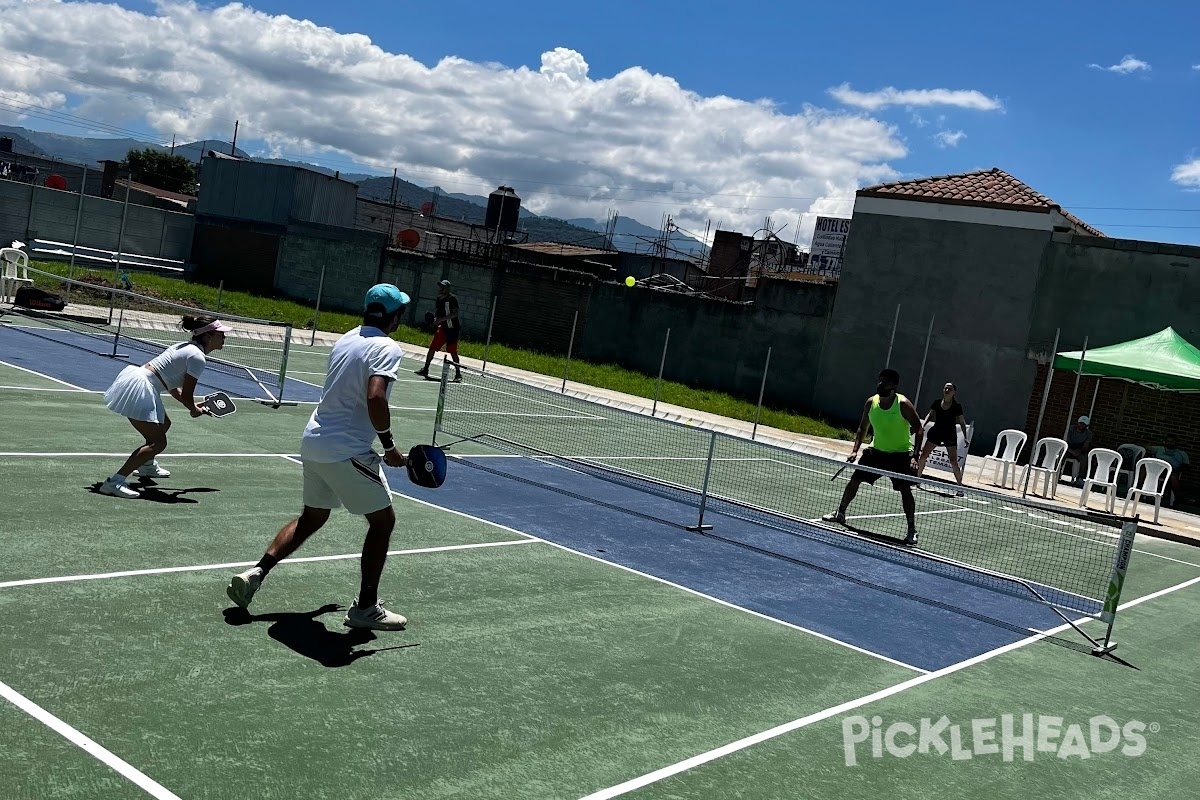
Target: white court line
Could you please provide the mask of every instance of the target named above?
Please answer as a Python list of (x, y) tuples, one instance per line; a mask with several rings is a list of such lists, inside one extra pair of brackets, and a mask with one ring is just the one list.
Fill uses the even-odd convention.
[(81, 732), (64, 722), (5, 684), (0, 681), (0, 696), (36, 720), (42, 723), (140, 788), (157, 800), (182, 800), (178, 796), (161, 785)]
[[(0, 589), (46, 584), (189, 572), (250, 567), (254, 566), (258, 561), (245, 561), (218, 564), (194, 565), (154, 568), (103, 573), (47, 577), (0, 582)], [(513, 540), (508, 541), (442, 546), (388, 551), (387, 556), (410, 555), (506, 546), (517, 544), (531, 544), (534, 540)], [(361, 558), (360, 553), (288, 558), (279, 564), (291, 564), (356, 559)]]
[[(865, 515), (847, 515), (846, 520), (873, 519), (899, 517), (906, 516), (902, 513), (886, 513), (888, 514)], [(960, 508), (945, 509), (930, 511), (921, 511), (915, 512), (916, 516), (941, 514), (962, 513), (960, 512), (972, 511), (972, 509)]]
[(0, 390), (14, 390), (38, 392), (81, 393), (98, 394), (101, 392), (92, 392), (88, 390), (80, 389), (71, 389), (55, 387), (30, 387), (24, 386), (2, 385)]
[(607, 420), (607, 417), (581, 412), (568, 406), (538, 400), (527, 397), (523, 397), (515, 392), (505, 391), (493, 387), (473, 384), (466, 384), (467, 386), (515, 398), (527, 403), (531, 403), (561, 410), (572, 412), (573, 416), (581, 419), (602, 420)]
[[(892, 696), (910, 689), (954, 673), (1062, 632), (1070, 628), (1068, 623), (1012, 643), (936, 671), (927, 673), (895, 685), (736, 741), (677, 763), (585, 796), (580, 800), (608, 800), (768, 740)], [(1200, 576), (1185, 582), (1120, 605), (1124, 609), (1200, 583)], [(1076, 622), (1083, 623), (1089, 619), (1082, 619)]]
[[(494, 527), (558, 549), (570, 554), (591, 560), (685, 592), (692, 595), (775, 624), (813, 636), (822, 640), (894, 665), (923, 674), (928, 671), (856, 646), (827, 635), (732, 603), (660, 577), (559, 544), (493, 521), (432, 503), (394, 490), (391, 494), (424, 506)], [(298, 459), (286, 458), (299, 463)]]
[[(219, 458), (223, 457), (240, 458), (285, 458), (290, 457), (294, 454), (264, 453), (169, 453), (162, 456), (163, 460), (168, 461), (174, 458)], [(0, 457), (102, 457), (106, 458), (127, 457), (129, 452), (115, 453), (89, 452), (0, 452)]]
[(78, 391), (88, 391), (81, 387), (58, 379), (46, 374), (29, 369), (4, 361), (0, 360), (0, 364), (31, 374), (35, 375)]

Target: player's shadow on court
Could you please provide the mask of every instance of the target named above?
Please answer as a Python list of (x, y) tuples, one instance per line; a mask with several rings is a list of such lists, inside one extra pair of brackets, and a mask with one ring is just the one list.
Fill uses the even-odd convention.
[[(199, 501), (183, 495), (216, 492), (221, 490), (215, 488), (199, 487), (172, 489), (164, 489), (159, 487), (153, 479), (143, 478), (129, 485), (141, 493), (140, 499), (165, 504), (195, 504)], [(99, 494), (100, 483), (95, 483), (88, 487), (88, 490), (95, 494)]]
[(410, 644), (370, 649), (354, 649), (376, 639), (374, 632), (362, 629), (350, 629), (343, 631), (330, 631), (319, 617), (325, 614), (345, 610), (335, 604), (328, 604), (310, 612), (280, 612), (256, 615), (237, 607), (226, 609), (223, 613), (227, 624), (237, 626), (260, 622), (272, 622), (267, 632), (270, 637), (297, 653), (330, 668), (349, 666), (359, 659), (387, 650), (403, 649), (418, 646)]

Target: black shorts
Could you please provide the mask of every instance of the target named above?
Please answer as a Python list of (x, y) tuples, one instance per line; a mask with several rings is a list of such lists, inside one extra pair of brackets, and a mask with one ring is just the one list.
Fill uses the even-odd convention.
[(934, 427), (929, 430), (927, 438), (927, 442), (944, 446), (952, 445), (957, 447), (958, 442), (957, 433), (953, 428), (948, 431), (943, 431)]
[[(879, 451), (872, 448), (866, 448), (862, 453), (858, 461), (861, 466), (901, 474), (916, 475), (912, 465), (912, 454), (908, 451), (897, 453)], [(856, 470), (852, 478), (872, 485), (881, 476), (876, 473), (862, 470)], [(898, 491), (915, 484), (916, 482), (893, 477), (891, 479), (893, 488)]]

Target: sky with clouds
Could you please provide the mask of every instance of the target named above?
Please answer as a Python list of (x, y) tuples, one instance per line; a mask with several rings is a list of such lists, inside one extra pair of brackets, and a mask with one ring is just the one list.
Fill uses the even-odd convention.
[(133, 135), (155, 141), (230, 138), (237, 119), (239, 146), (253, 154), (305, 160), (349, 172), (391, 174), (448, 191), (485, 195), (498, 184), (511, 185), (536, 213), (603, 219), (612, 208), (656, 227), (667, 213), (686, 230), (702, 232), (707, 224), (752, 233), (768, 219), (783, 238), (807, 242), (817, 214), (849, 216), (855, 190), (871, 183), (999, 166), (1114, 237), (1200, 243), (1200, 6), (1175, 2), (1052, 4), (1019, 1), (999, 6), (932, 1), (918, 6), (865, 0), (857, 4), (799, 4), (766, 0), (751, 7), (704, 0), (590, 4), (530, 0), (518, 3), (269, 0), (248, 4), (124, 0), (120, 3), (0, 0), (0, 123), (80, 135)]

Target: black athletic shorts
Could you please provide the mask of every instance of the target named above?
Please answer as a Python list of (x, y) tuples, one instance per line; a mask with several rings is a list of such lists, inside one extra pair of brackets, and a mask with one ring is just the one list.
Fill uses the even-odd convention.
[[(912, 454), (908, 451), (897, 453), (879, 451), (872, 448), (866, 448), (859, 457), (858, 463), (862, 466), (885, 471), (909, 475), (915, 475), (915, 471), (912, 466)], [(858, 480), (872, 485), (881, 476), (876, 473), (857, 469), (853, 477)], [(915, 481), (891, 478), (893, 488), (898, 491), (905, 487), (914, 485)]]
[(934, 426), (929, 431), (926, 441), (938, 445), (953, 445), (957, 447), (958, 442), (956, 429), (952, 428), (947, 431), (943, 431)]

